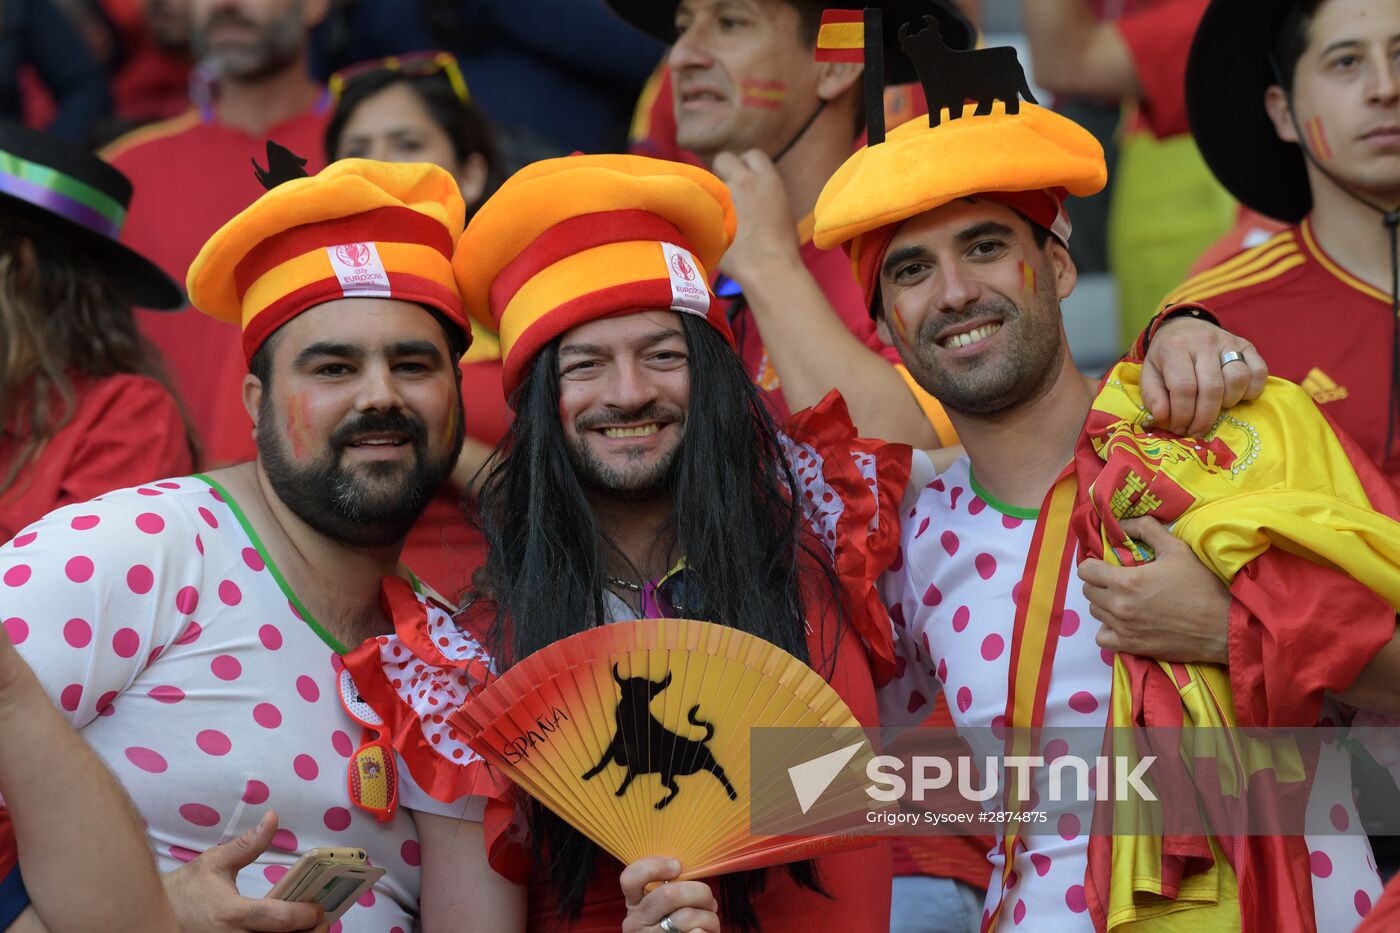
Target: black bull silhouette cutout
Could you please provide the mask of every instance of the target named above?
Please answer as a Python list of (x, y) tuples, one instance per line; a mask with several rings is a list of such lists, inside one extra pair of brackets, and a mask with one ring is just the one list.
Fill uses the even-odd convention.
[[(698, 740), (688, 739), (666, 728), (650, 711), (649, 702), (671, 684), (671, 673), (658, 683), (643, 677), (622, 678), (615, 663), (612, 674), (622, 691), (616, 711), (617, 731), (598, 763), (581, 777), (587, 781), (596, 776), (610, 763), (615, 762), (627, 768), (627, 774), (614, 796), (622, 797), (635, 777), (656, 772), (670, 793), (654, 805), (656, 810), (664, 809), (680, 793), (675, 777), (691, 775), (703, 770), (711, 773), (722, 784), (732, 801), (739, 796), (706, 744), (714, 735), (712, 724), (697, 719), (699, 704), (692, 706), (687, 717), (690, 724), (706, 728), (705, 736)], [(626, 740), (627, 735), (633, 739), (630, 745)]]
[(994, 100), (1002, 100), (1007, 115), (1018, 114), (1021, 97), (1032, 104), (1036, 102), (1013, 48), (997, 47), (965, 51), (954, 50), (944, 45), (936, 18), (927, 15), (923, 17), (925, 28), (913, 34), (908, 23), (902, 25), (898, 34), (900, 45), (916, 65), (927, 100), (930, 127), (939, 126), (943, 108), (948, 108), (950, 121), (962, 118), (964, 105), (969, 99), (976, 102), (975, 116), (991, 115)]

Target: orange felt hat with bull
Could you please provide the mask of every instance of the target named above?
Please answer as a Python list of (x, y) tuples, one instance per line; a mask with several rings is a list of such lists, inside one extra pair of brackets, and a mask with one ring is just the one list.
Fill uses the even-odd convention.
[(1108, 178), (1102, 146), (1089, 132), (1070, 120), (1036, 105), (1012, 48), (955, 51), (944, 46), (931, 19), (927, 18), (922, 32), (901, 31), (900, 44), (915, 63), (930, 104), (928, 122), (913, 120), (853, 154), (829, 179), (816, 202), (813, 240), (820, 247), (845, 246), (869, 304), (874, 300), (880, 263), (896, 230), (907, 220), (961, 198), (979, 197), (1004, 203), (1067, 242), (1071, 230), (1062, 203), (1067, 195), (1086, 196), (1102, 190)]

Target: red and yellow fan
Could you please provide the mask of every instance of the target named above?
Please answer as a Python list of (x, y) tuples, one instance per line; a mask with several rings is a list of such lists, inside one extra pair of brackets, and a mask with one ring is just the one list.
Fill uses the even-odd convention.
[(847, 705), (815, 670), (765, 640), (724, 626), (686, 619), (650, 619), (604, 625), (562, 640), (522, 660), (448, 718), (469, 745), (522, 789), (625, 864), (646, 856), (674, 856), (682, 865), (682, 878), (697, 878), (803, 859), (870, 841), (844, 829), (808, 835), (751, 834), (750, 821), (759, 826), (806, 812), (812, 801), (799, 798), (797, 772), (752, 773), (750, 729), (782, 726), (784, 742), (783, 761), (797, 764), (825, 756), (833, 763), (823, 785), (834, 787), (821, 801), (826, 812), (864, 813), (873, 807), (855, 781), (831, 783), (839, 772), (864, 775), (873, 751)]

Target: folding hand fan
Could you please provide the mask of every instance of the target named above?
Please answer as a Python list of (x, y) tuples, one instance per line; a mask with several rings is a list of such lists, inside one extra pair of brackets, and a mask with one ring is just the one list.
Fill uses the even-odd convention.
[[(749, 730), (756, 727), (792, 727), (794, 765), (829, 752), (833, 736), (843, 736), (846, 748), (860, 742), (841, 769), (862, 774), (873, 752), (846, 704), (818, 673), (799, 660), (760, 638), (716, 624), (682, 619), (648, 619), (593, 628), (530, 655), (448, 717), (467, 743), (528, 793), (625, 864), (653, 854), (674, 857), (683, 865), (683, 878), (695, 878), (798, 860), (869, 841), (843, 832), (816, 837), (754, 835), (749, 820), (799, 813), (795, 792), (771, 792), (788, 774), (752, 774)], [(870, 810), (870, 800), (843, 781), (850, 813)]]

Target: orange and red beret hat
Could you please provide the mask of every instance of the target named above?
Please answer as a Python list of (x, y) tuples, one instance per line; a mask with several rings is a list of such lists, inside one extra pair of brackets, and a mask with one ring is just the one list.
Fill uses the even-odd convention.
[(414, 302), (436, 310), (461, 329), (463, 341), (469, 340), (469, 327), (452, 268), (453, 251), (463, 229), (465, 209), (458, 184), (450, 174), (436, 165), (348, 159), (333, 163), (316, 175), (280, 182), (218, 230), (203, 247), (191, 266), (186, 280), (191, 303), (206, 314), (241, 326), (244, 355), (248, 360), (274, 331), (302, 312), (325, 302), (348, 297), (382, 297)]
[(707, 285), (737, 228), (728, 188), (712, 173), (690, 165), (632, 155), (577, 155), (536, 162), (518, 171), (478, 210), (460, 241), (453, 263), (466, 310), (481, 324), (500, 335), (506, 397), (510, 398), (535, 355), (556, 337), (581, 323), (648, 310), (670, 310), (702, 317), (733, 346), (734, 342), (720, 304)]

